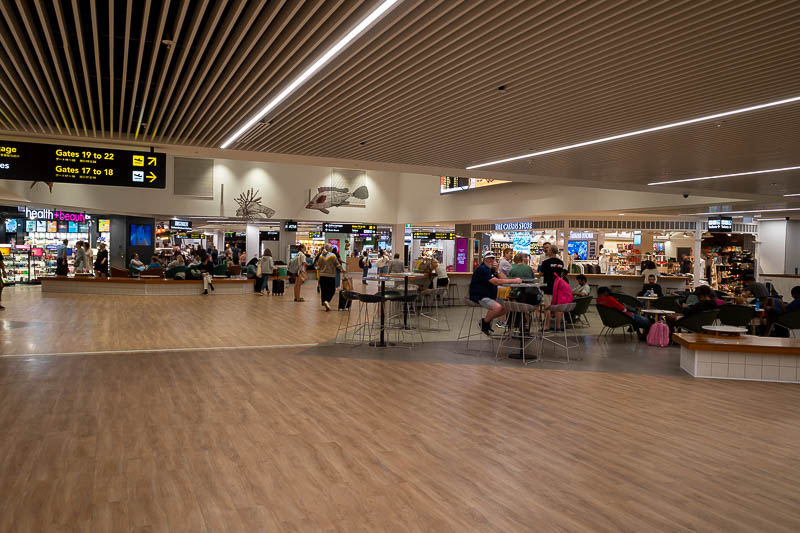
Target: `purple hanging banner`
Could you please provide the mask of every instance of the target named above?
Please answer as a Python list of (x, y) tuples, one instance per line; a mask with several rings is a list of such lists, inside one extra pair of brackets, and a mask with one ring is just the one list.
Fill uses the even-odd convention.
[(456, 272), (468, 272), (468, 239), (464, 238), (456, 238)]

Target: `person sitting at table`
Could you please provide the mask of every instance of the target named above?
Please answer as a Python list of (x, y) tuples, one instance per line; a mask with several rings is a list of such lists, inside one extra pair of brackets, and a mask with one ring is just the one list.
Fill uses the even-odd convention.
[(545, 315), (544, 330), (550, 330), (550, 319), (551, 313), (555, 315), (555, 326), (554, 331), (561, 331), (561, 322), (566, 306), (574, 301), (573, 295), (569, 285), (566, 279), (568, 272), (564, 269), (553, 268), (554, 277), (552, 295), (549, 305), (545, 307)]
[(404, 263), (400, 258), (400, 253), (394, 253), (394, 259), (390, 261), (389, 266), (389, 273), (403, 273), (405, 269)]
[(665, 320), (670, 329), (670, 337), (674, 333), (675, 323), (682, 318), (698, 313), (717, 309), (717, 303), (713, 292), (710, 286), (706, 285), (701, 285), (695, 289), (694, 294), (697, 298), (697, 303), (691, 304), (682, 303), (681, 312), (665, 316)]
[(147, 268), (149, 269), (158, 268), (162, 268), (162, 265), (163, 266), (158, 257), (154, 255), (154, 256), (151, 257), (151, 262), (148, 266)]
[(615, 309), (625, 313), (632, 318), (639, 338), (645, 340), (651, 324), (649, 320), (645, 317), (636, 313), (628, 308), (611, 295), (608, 287), (599, 287), (597, 290), (597, 305)]
[(746, 275), (743, 279), (744, 285), (746, 289), (751, 295), (754, 298), (759, 300), (762, 306), (766, 305), (766, 300), (771, 295), (765, 284), (754, 280), (756, 279), (751, 275)]
[(185, 266), (184, 258), (183, 255), (178, 254), (176, 258), (167, 265), (167, 270), (171, 270), (172, 269), (180, 266), (181, 267)]
[(521, 283), (520, 278), (499, 278), (497, 270), (497, 263), (494, 253), (490, 250), (484, 253), (482, 263), (474, 270), (469, 287), (469, 298), (488, 310), (487, 315), (478, 322), (482, 333), (488, 335), (492, 334), (491, 324), (494, 319), (504, 317), (505, 313), (503, 307), (497, 300), (497, 286)]
[(793, 299), (793, 301), (785, 305), (783, 313), (784, 312), (800, 311), (800, 286), (794, 286), (791, 290), (791, 296)]
[(642, 290), (638, 294), (638, 296), (644, 296), (648, 295), (652, 291), (659, 298), (663, 296), (663, 292), (661, 286), (656, 281), (657, 279), (655, 275), (651, 274), (647, 276), (647, 283), (644, 284)]
[(431, 262), (431, 269), (433, 277), (432, 280), (432, 288), (438, 288), (447, 287), (449, 283), (449, 280), (446, 267), (435, 259)]
[(138, 253), (132, 253), (129, 265), (131, 269), (140, 272), (144, 271), (146, 268), (144, 264), (140, 261)]
[(585, 275), (581, 274), (576, 277), (578, 285), (572, 291), (573, 296), (578, 297), (584, 297), (590, 295), (590, 287), (587, 279)]
[(534, 278), (534, 273), (532, 268), (528, 265), (524, 263), (525, 254), (517, 253), (513, 259), (513, 263), (514, 263), (509, 272), (509, 277), (515, 278), (528, 279)]

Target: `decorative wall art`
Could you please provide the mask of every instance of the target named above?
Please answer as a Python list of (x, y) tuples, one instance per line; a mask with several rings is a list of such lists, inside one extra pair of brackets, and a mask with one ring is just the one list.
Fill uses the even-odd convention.
[(317, 210), (329, 215), (331, 207), (366, 207), (366, 200), (369, 196), (369, 191), (366, 182), (366, 172), (362, 170), (332, 169), (330, 180), (330, 186), (319, 187), (316, 194), (312, 197), (312, 191), (309, 189), (309, 200), (305, 209)]
[(245, 192), (243, 192), (234, 200), (238, 205), (236, 212), (237, 217), (253, 220), (262, 219), (270, 219), (275, 213), (274, 209), (262, 205), (260, 196), (258, 196), (259, 190), (254, 191), (252, 187)]

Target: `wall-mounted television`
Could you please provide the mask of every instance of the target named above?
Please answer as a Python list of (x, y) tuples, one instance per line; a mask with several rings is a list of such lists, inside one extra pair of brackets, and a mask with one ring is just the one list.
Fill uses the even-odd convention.
[(130, 246), (152, 246), (152, 225), (146, 224), (130, 224)]
[(568, 241), (568, 252), (570, 256), (577, 254), (579, 260), (588, 260), (588, 241), (582, 241)]

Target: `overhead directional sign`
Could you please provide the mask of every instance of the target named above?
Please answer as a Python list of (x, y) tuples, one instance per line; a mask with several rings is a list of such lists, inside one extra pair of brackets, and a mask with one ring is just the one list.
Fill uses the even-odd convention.
[(55, 144), (44, 144), (0, 140), (0, 179), (34, 181), (148, 188), (166, 188), (166, 154), (113, 149), (102, 149)]

